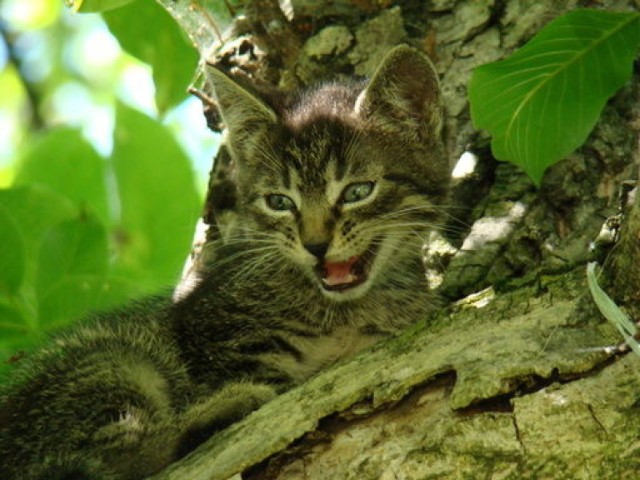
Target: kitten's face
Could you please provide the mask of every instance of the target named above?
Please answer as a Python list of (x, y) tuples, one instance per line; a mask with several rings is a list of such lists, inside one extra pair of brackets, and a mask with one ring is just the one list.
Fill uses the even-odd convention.
[(246, 180), (242, 184), (240, 197), (246, 199), (239, 224), (245, 229), (277, 247), (285, 262), (292, 262), (327, 296), (336, 300), (357, 298), (367, 291), (393, 262), (394, 256), (419, 255), (421, 239), (430, 225), (436, 221), (437, 210), (427, 186), (412, 181), (411, 174), (398, 160), (407, 155), (394, 144), (384, 145), (369, 134), (350, 129), (336, 122), (319, 122), (297, 131), (287, 130), (280, 135), (265, 135), (260, 152), (255, 152), (259, 167), (246, 173)]
[[(376, 92), (370, 93), (371, 85), (362, 93), (358, 87), (329, 86), (307, 95), (294, 107), (276, 114), (263, 104), (258, 114), (265, 117), (251, 125), (251, 130), (229, 131), (236, 170), (237, 201), (232, 223), (226, 227), (229, 242), (236, 238), (251, 239), (254, 247), (264, 249), (263, 261), (276, 271), (282, 268), (296, 269), (310, 280), (325, 296), (338, 301), (359, 298), (384, 277), (387, 271), (409, 256), (414, 258), (420, 254), (420, 246), (430, 227), (437, 222), (438, 205), (444, 194), (448, 172), (437, 126), (426, 135), (408, 127), (425, 118), (396, 120), (397, 112), (389, 111), (390, 115), (376, 116)], [(232, 116), (242, 114), (233, 112), (224, 120), (233, 124)]]

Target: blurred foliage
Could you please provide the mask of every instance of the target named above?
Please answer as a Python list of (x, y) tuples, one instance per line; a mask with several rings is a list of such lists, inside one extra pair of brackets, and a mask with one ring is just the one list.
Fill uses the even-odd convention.
[[(198, 58), (196, 50), (189, 45), (185, 37), (178, 26), (156, 1), (137, 0), (121, 8), (117, 8), (103, 13), (103, 17), (106, 21), (110, 31), (114, 34), (124, 49), (135, 57), (152, 66), (154, 83), (156, 87), (156, 104), (159, 110), (163, 112), (183, 100), (186, 88), (194, 74)], [(162, 33), (160, 35), (144, 33), (142, 32)]]
[(57, 0), (4, 0), (0, 7), (0, 162), (0, 374), (49, 332), (62, 327), (90, 311), (114, 307), (134, 297), (170, 288), (176, 281), (188, 253), (201, 202), (191, 162), (183, 147), (209, 165), (215, 142), (212, 135), (199, 137), (189, 122), (195, 113), (204, 130), (205, 124), (198, 107), (186, 101), (186, 90), (196, 68), (198, 55), (171, 17), (155, 1), (85, 0), (72, 6), (81, 12), (109, 9), (101, 14), (73, 14)]

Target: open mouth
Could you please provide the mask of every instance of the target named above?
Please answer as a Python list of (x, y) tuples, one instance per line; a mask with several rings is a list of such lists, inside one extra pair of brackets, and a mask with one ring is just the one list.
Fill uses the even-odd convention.
[(366, 249), (362, 255), (353, 256), (344, 261), (338, 262), (328, 262), (330, 261), (319, 262), (316, 268), (316, 272), (325, 290), (332, 291), (344, 291), (355, 287), (364, 283), (368, 278), (371, 266), (377, 250), (377, 245)]

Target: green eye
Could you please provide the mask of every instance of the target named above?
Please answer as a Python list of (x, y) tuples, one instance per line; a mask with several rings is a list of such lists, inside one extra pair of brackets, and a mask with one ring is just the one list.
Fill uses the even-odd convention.
[(285, 195), (281, 194), (270, 194), (266, 196), (266, 203), (272, 210), (279, 211), (295, 210), (296, 207), (294, 201), (289, 197)]
[(352, 203), (360, 201), (370, 196), (375, 186), (374, 182), (369, 181), (367, 182), (361, 182), (353, 183), (347, 186), (343, 191), (342, 195), (342, 199), (343, 203)]

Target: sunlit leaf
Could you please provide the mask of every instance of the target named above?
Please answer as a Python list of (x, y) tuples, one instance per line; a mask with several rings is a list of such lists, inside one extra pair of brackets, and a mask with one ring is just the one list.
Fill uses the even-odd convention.
[(156, 89), (156, 103), (159, 111), (163, 112), (184, 100), (187, 95), (187, 88), (194, 74), (199, 57), (194, 47), (188, 42), (177, 24), (165, 10), (153, 0), (137, 0), (127, 6), (102, 14), (109, 28), (125, 50), (142, 61), (151, 65)]
[(592, 10), (574, 10), (554, 20), (543, 29), (527, 44), (507, 59), (480, 67), (474, 72), (469, 89), (472, 117), (476, 127), (486, 129), (491, 133), (493, 154), (497, 159), (510, 161), (521, 166), (538, 185), (546, 168), (569, 154), (584, 142), (597, 121), (606, 102), (631, 76), (633, 63), (640, 44), (640, 13), (616, 13)]
[(139, 112), (119, 104), (117, 111), (117, 118), (112, 159), (116, 175), (122, 210), (122, 225), (118, 234), (119, 244), (119, 270), (136, 278), (150, 287), (174, 283), (189, 249), (194, 226), (199, 212), (199, 201), (189, 160), (165, 127)]
[(133, 1), (134, 0), (65, 0), (65, 4), (75, 13), (88, 13), (101, 12), (110, 10), (121, 7)]
[(80, 208), (94, 212), (103, 223), (108, 223), (109, 218), (107, 201), (105, 171), (105, 162), (85, 140), (77, 130), (65, 128), (50, 131), (42, 137), (37, 139), (22, 160), (15, 181), (15, 185), (28, 185), (39, 184), (44, 185), (72, 200)]
[(13, 113), (18, 114), (17, 110), (24, 107), (24, 103), (26, 99), (25, 87), (20, 77), (20, 74), (18, 70), (14, 65), (9, 64), (3, 66), (3, 68), (0, 72), (0, 91), (3, 93), (0, 96), (0, 106), (4, 109), (10, 110)]
[(46, 0), (16, 0), (11, 2), (2, 2), (1, 6), (3, 21), (7, 21), (11, 23), (13, 29), (41, 29), (49, 26), (59, 19), (62, 8), (61, 2)]

